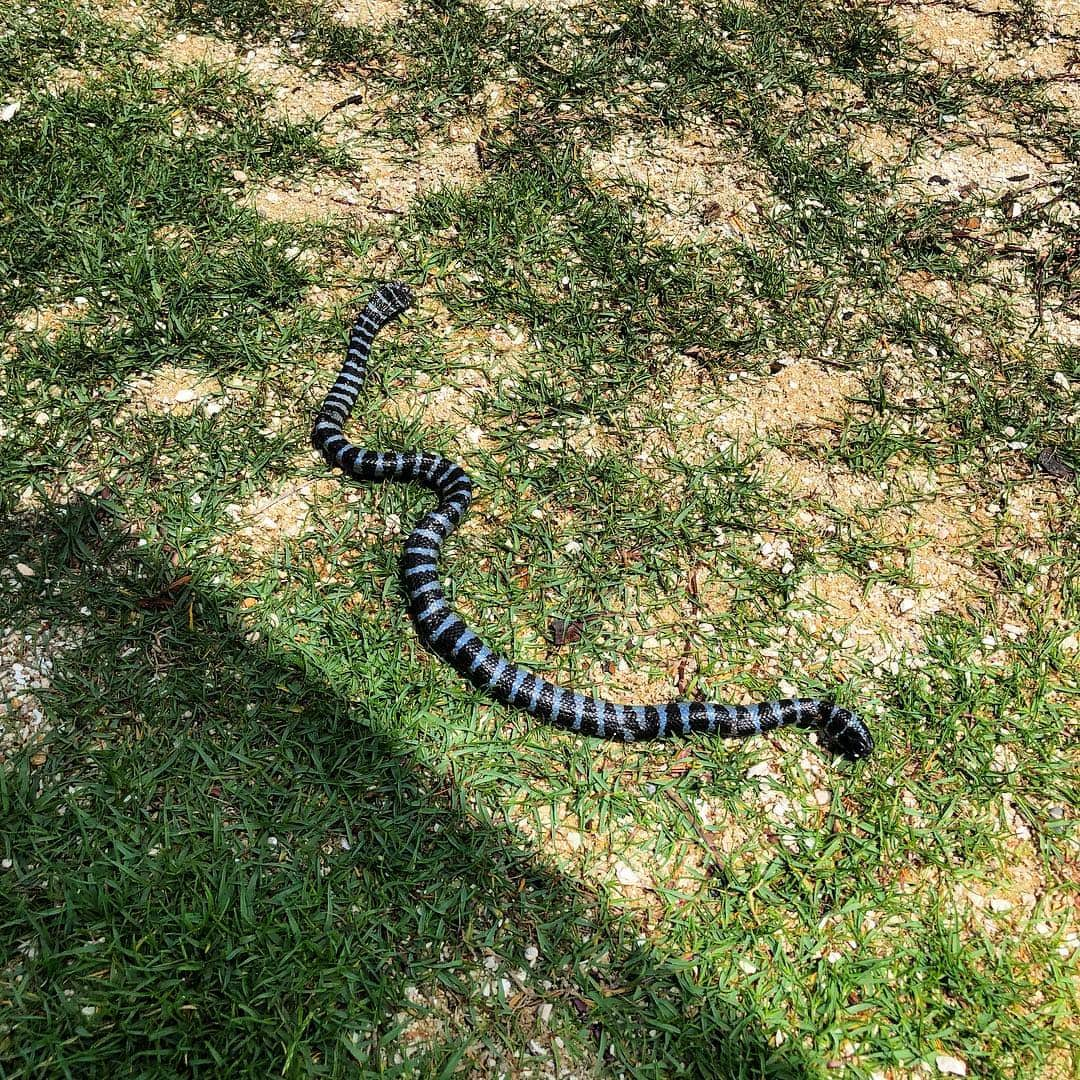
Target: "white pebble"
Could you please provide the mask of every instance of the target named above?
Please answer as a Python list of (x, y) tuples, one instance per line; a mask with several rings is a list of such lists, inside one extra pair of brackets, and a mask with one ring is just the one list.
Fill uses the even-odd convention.
[(905, 596), (900, 602), (899, 607), (900, 613), (907, 613), (913, 610), (916, 607), (914, 599)]
[(182, 388), (176, 392), (174, 399), (177, 403), (186, 403), (195, 400), (196, 396), (195, 391), (189, 388)]
[(20, 562), (16, 564), (16, 569), (19, 574), (24, 577), (32, 577), (36, 575), (33, 569), (24, 563)]
[(953, 1056), (945, 1054), (940, 1054), (936, 1056), (935, 1061), (939, 1072), (952, 1075), (963, 1076), (967, 1076), (967, 1068), (966, 1063), (962, 1060)]

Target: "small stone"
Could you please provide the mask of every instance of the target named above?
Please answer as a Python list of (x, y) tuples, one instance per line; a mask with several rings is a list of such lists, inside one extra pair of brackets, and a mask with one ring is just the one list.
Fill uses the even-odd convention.
[(998, 897), (992, 897), (989, 901), (989, 906), (991, 910), (997, 913), (1002, 913), (1010, 911), (1013, 907), (1012, 902), (1006, 899)]
[(910, 597), (905, 597), (900, 601), (899, 608), (900, 612), (905, 614), (913, 610), (916, 605), (914, 600)]
[(16, 564), (16, 569), (19, 574), (24, 577), (35, 577), (35, 571), (24, 563), (20, 562)]
[(758, 967), (748, 960), (744, 959), (740, 959), (738, 962), (738, 967), (744, 974), (751, 975), (757, 973)]
[(195, 400), (196, 396), (195, 391), (189, 388), (184, 388), (177, 391), (173, 400), (178, 403), (186, 403)]
[(538, 1010), (538, 1017), (541, 1023), (546, 1026), (549, 1024), (550, 1019), (553, 1009), (551, 1003), (546, 1002), (541, 1004)]
[(238, 183), (245, 184), (248, 180), (247, 174), (243, 170), (237, 169), (232, 172), (232, 179)]
[(616, 865), (616, 878), (621, 884), (628, 885), (635, 885), (640, 884), (641, 879), (639, 874), (632, 868), (624, 864), (620, 863)]
[(14, 117), (21, 107), (21, 103), (16, 101), (5, 105), (0, 111), (0, 121), (5, 122), (10, 122)]
[(533, 964), (538, 959), (539, 953), (538, 949), (534, 946), (530, 946), (525, 949), (524, 954), (526, 960), (529, 964)]
[(967, 1076), (967, 1068), (966, 1063), (962, 1060), (953, 1056), (945, 1054), (940, 1054), (935, 1057), (935, 1062), (939, 1072), (952, 1075), (963, 1076)]
[(1052, 820), (1059, 821), (1064, 819), (1066, 812), (1063, 806), (1056, 805), (1048, 808), (1047, 814)]

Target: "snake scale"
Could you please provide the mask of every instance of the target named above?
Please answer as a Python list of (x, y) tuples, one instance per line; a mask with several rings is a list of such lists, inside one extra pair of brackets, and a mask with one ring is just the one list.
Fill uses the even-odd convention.
[(392, 283), (380, 285), (352, 327), (344, 365), (318, 412), (311, 443), (332, 468), (337, 467), (354, 480), (412, 482), (432, 490), (438, 497), (438, 507), (424, 516), (404, 542), (403, 574), (410, 612), (421, 642), (484, 693), (502, 704), (522, 709), (539, 720), (580, 735), (628, 742), (698, 734), (742, 738), (790, 725), (817, 731), (822, 746), (853, 761), (869, 755), (874, 745), (869, 730), (856, 714), (827, 700), (790, 699), (747, 705), (692, 702), (657, 704), (616, 704), (560, 687), (489, 648), (448, 604), (437, 566), (443, 543), (464, 518), (471, 500), (472, 483), (462, 467), (435, 453), (416, 451), (401, 453), (364, 449), (349, 443), (342, 431), (363, 386), (373, 339), (385, 325), (412, 305), (412, 294), (404, 284)]

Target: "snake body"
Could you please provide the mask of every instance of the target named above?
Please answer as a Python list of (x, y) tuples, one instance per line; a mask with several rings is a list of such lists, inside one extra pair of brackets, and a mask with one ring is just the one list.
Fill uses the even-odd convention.
[(451, 608), (444, 593), (437, 566), (443, 543), (464, 518), (471, 500), (472, 481), (460, 466), (438, 454), (419, 451), (398, 453), (359, 448), (348, 441), (342, 431), (364, 384), (373, 338), (383, 327), (412, 304), (412, 296), (407, 286), (393, 282), (379, 287), (352, 327), (344, 365), (318, 412), (311, 443), (329, 464), (357, 481), (413, 482), (434, 491), (439, 505), (421, 519), (404, 543), (403, 575), (410, 613), (422, 643), (485, 694), (503, 704), (522, 709), (539, 720), (580, 735), (630, 742), (696, 734), (743, 738), (791, 725), (816, 730), (824, 747), (853, 761), (868, 755), (874, 746), (869, 730), (855, 713), (822, 699), (789, 699), (746, 705), (694, 702), (655, 704), (617, 704), (560, 687), (491, 649)]

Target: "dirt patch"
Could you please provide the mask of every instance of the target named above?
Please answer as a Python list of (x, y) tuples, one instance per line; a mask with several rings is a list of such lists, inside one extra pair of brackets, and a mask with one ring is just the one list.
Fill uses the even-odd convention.
[[(245, 48), (210, 35), (179, 33), (160, 44), (160, 58), (150, 62), (153, 67), (180, 67), (201, 64), (233, 70), (243, 74), (252, 86), (264, 92), (270, 100), (268, 110), (271, 115), (297, 123), (326, 116), (341, 102), (362, 92), (364, 88), (355, 81), (327, 78), (321, 71), (321, 65), (317, 60), (309, 65), (303, 63), (300, 46), (296, 44), (270, 45)], [(332, 134), (349, 125), (347, 116), (334, 113), (327, 130)]]
[[(53, 626), (49, 621), (42, 621), (24, 629), (9, 627), (0, 632), (0, 765), (17, 752), (38, 743), (48, 732), (51, 725), (41, 698), (50, 688), (56, 662), (61, 656), (78, 648), (82, 636), (73, 629)], [(0, 570), (0, 581), (8, 593), (37, 592), (51, 584), (49, 580), (39, 578), (35, 570), (24, 562), (16, 560)], [(45, 763), (45, 754), (42, 750), (31, 757), (31, 765), (38, 766)]]
[[(219, 550), (233, 552), (239, 550), (266, 556), (280, 553), (286, 542), (300, 538), (306, 530), (313, 505), (320, 500), (336, 498), (346, 502), (356, 501), (359, 495), (343, 487), (339, 478), (328, 477), (283, 484), (273, 491), (259, 493), (243, 505), (232, 503), (225, 506), (225, 513), (234, 525), (228, 537), (219, 544)], [(310, 465), (306, 455), (297, 462), (298, 469)]]
[(960, 138), (964, 141), (938, 145), (919, 156), (918, 160), (901, 174), (898, 192), (903, 196), (919, 199), (928, 196), (960, 199), (974, 196), (992, 199), (1014, 189), (1051, 179), (1055, 175), (1041, 157), (1016, 141), (993, 133), (994, 123), (974, 120)]
[(1002, 0), (980, 0), (978, 4), (954, 3), (894, 3), (887, 6), (889, 17), (913, 44), (926, 52), (933, 62), (950, 69), (975, 69), (993, 78), (1029, 78), (1059, 74), (1068, 70), (1070, 51), (1059, 35), (1075, 33), (1077, 19), (1074, 0), (1046, 0), (1041, 7), (1035, 5), (1024, 26), (1017, 23), (1018, 8)]
[(80, 296), (71, 301), (52, 306), (45, 305), (38, 308), (24, 310), (14, 317), (13, 324), (18, 331), (37, 334), (50, 341), (59, 336), (62, 332), (87, 315), (89, 303), (88, 298)]
[(845, 125), (851, 156), (856, 160), (867, 163), (873, 172), (880, 177), (904, 166), (910, 159), (916, 134), (907, 128), (888, 128), (880, 124), (859, 122)]
[(140, 32), (157, 25), (159, 20), (159, 14), (148, 6), (141, 3), (137, 0), (108, 0), (108, 2), (94, 4), (91, 10), (95, 16), (107, 22), (131, 31)]
[(330, 174), (298, 181), (281, 178), (267, 186), (250, 185), (238, 192), (257, 212), (271, 220), (284, 221), (320, 220), (335, 215), (350, 215), (366, 220), (384, 221), (404, 216), (418, 197), (447, 186), (468, 187), (479, 181), (481, 172), (473, 144), (430, 139), (412, 151), (397, 151), (373, 140), (356, 140), (353, 145), (358, 160), (348, 177)]
[(224, 66), (237, 60), (238, 50), (236, 46), (214, 36), (180, 32), (160, 43), (161, 61), (152, 66), (187, 66), (202, 63), (214, 66)]
[(121, 412), (120, 419), (142, 412), (181, 414), (190, 414), (201, 409), (209, 415), (221, 411), (225, 404), (221, 385), (216, 378), (203, 373), (165, 364), (148, 375), (134, 381), (130, 386), (128, 404)]
[[(822, 366), (811, 359), (783, 356), (776, 359), (783, 367), (774, 377), (748, 375), (731, 381), (708, 397), (691, 368), (673, 372), (663, 407), (678, 435), (676, 441), (655, 428), (643, 437), (642, 461), (657, 459), (674, 451), (686, 461), (699, 465), (718, 451), (728, 450), (733, 443), (752, 438), (763, 439), (773, 434), (797, 436), (812, 442), (824, 432), (834, 430), (851, 411), (850, 399), (861, 394), (861, 385), (853, 374)], [(645, 427), (645, 417), (633, 417)]]
[(592, 152), (589, 168), (598, 184), (629, 180), (644, 185), (657, 206), (645, 206), (642, 212), (651, 231), (668, 240), (697, 242), (726, 237), (740, 237), (755, 230), (756, 217), (766, 202), (766, 192), (759, 178), (729, 146), (724, 134), (705, 122), (693, 122), (678, 136), (663, 134), (649, 136), (636, 132), (616, 135), (610, 150)]
[(330, 17), (344, 25), (362, 27), (374, 30), (402, 18), (406, 11), (406, 5), (396, 0), (336, 0), (327, 9)]

